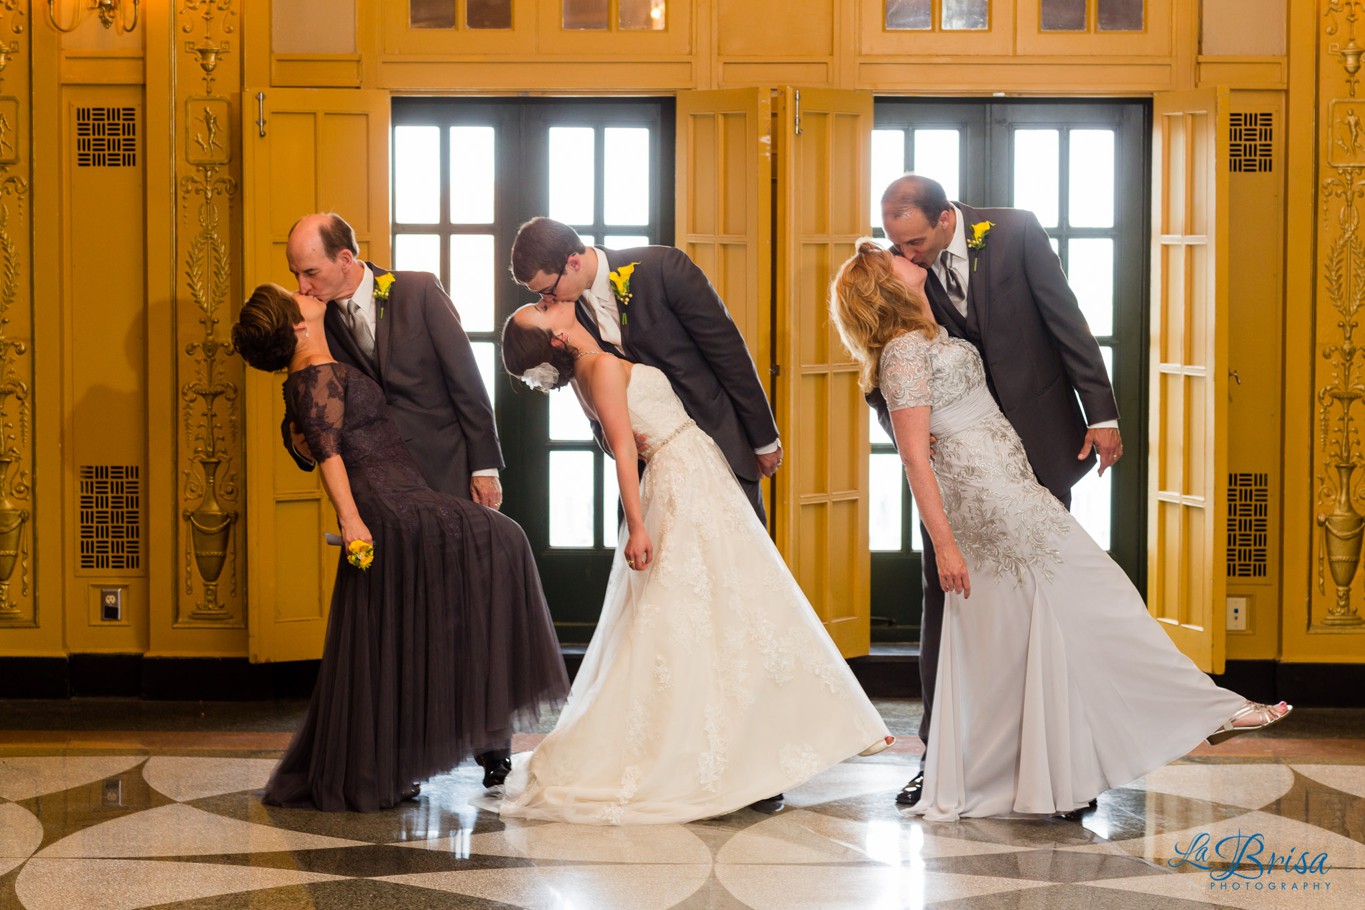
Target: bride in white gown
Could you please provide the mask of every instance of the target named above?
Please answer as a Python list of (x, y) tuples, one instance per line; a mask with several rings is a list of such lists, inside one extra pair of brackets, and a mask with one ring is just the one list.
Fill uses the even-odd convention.
[[(662, 371), (605, 354), (573, 317), (573, 303), (541, 302), (520, 308), (504, 327), (504, 363), (531, 386), (548, 389), (572, 382), (586, 412), (597, 420), (615, 457), (625, 519), (599, 622), (556, 727), (528, 758), (517, 755), (498, 811), (509, 816), (594, 824), (678, 823), (727, 813), (793, 788), (828, 767), (861, 752), (877, 752), (894, 741), (781, 559), (715, 442), (690, 419)], [(637, 439), (646, 470), (637, 474)]]
[(935, 321), (923, 293), (925, 270), (864, 240), (834, 281), (830, 312), (847, 346), (864, 367), (864, 385), (880, 387), (892, 416), (897, 443), (924, 524), (933, 539), (946, 598), (934, 709), (920, 800), (909, 812), (931, 819), (1066, 813), (1188, 752), (1207, 737), (1214, 741), (1276, 722), (1291, 711), (1288, 705), (1260, 706), (1215, 685), (1178, 650), (1153, 619), (1122, 569), (1090, 538), (1062, 504), (1036, 481), (1018, 436), (989, 393), (980, 354), (969, 341), (950, 337)]

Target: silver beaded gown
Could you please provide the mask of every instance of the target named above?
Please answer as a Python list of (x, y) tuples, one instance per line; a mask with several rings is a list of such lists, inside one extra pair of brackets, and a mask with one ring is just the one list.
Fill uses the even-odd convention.
[(1235, 712), (1245, 699), (1217, 686), (1170, 642), (1121, 568), (1087, 534), (1063, 505), (1036, 481), (1019, 438), (989, 393), (977, 348), (940, 328), (933, 339), (914, 332), (892, 338), (883, 351), (878, 381), (890, 411), (928, 405), (934, 445), (933, 465), (950, 527), (968, 565), (971, 597), (947, 592), (923, 794), (912, 812), (931, 820), (1058, 813), (1082, 807), (1104, 790), (1125, 784), (1191, 750)]

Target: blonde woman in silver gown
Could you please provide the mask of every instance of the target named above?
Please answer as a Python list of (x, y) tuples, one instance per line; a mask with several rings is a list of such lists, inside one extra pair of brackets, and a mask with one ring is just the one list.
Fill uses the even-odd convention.
[(982, 359), (970, 341), (951, 337), (936, 323), (923, 292), (926, 270), (865, 240), (832, 283), (831, 315), (847, 347), (862, 366), (864, 391), (879, 386), (891, 414), (895, 438), (919, 512), (933, 540), (946, 599), (932, 728), (927, 746), (924, 792), (910, 812), (934, 821), (971, 817), (1064, 814), (1084, 807), (1105, 789), (1121, 786), (1187, 753), (1207, 737), (1211, 742), (1274, 723), (1290, 713), (1290, 705), (1264, 706), (1215, 685), (1177, 650), (1149, 613), (1125, 574), (1035, 477), (1018, 436), (988, 391)]

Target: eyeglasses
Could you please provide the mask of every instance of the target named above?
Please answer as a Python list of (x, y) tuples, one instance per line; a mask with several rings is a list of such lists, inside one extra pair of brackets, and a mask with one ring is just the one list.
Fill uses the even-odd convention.
[(536, 290), (528, 287), (528, 289), (542, 298), (548, 298), (553, 297), (558, 286), (567, 268), (567, 259), (563, 267), (561, 267), (554, 283), (548, 288), (544, 290)]

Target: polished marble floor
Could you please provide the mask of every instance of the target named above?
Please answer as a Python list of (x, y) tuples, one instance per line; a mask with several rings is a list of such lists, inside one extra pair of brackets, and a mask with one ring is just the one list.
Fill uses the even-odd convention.
[[(1077, 822), (1060, 819), (933, 824), (902, 816), (891, 800), (914, 758), (918, 701), (877, 701), (901, 741), (888, 753), (844, 762), (788, 794), (785, 808), (772, 814), (749, 810), (695, 824), (616, 829), (502, 820), (471, 802), (482, 796), (477, 770), (469, 764), (426, 784), (418, 801), (379, 814), (331, 814), (263, 807), (258, 793), (302, 712), (303, 702), (181, 703), (80, 699), (67, 702), (0, 701), (0, 910), (83, 910), (277, 908), (558, 908), (584, 910), (691, 908), (862, 908), (1184, 910), (1200, 908), (1365, 908), (1365, 710), (1300, 710), (1279, 728), (1209, 747), (1100, 799), (1099, 809)], [(539, 738), (529, 733), (515, 744), (526, 749)]]

